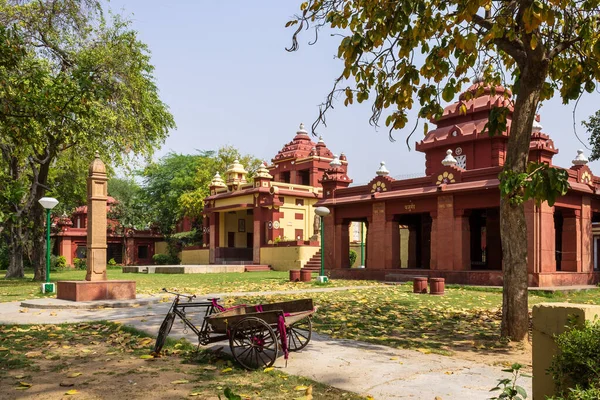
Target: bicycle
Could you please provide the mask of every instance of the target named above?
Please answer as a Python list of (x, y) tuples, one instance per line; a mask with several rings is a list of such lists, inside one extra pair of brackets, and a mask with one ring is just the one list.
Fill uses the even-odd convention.
[[(195, 333), (198, 337), (199, 342), (198, 346), (207, 344), (211, 342), (209, 335), (210, 332), (208, 323), (205, 318), (210, 315), (221, 309), (217, 298), (207, 299), (211, 301), (193, 302), (191, 301), (197, 297), (194, 295), (188, 295), (174, 292), (170, 292), (163, 288), (162, 291), (169, 294), (176, 295), (167, 314), (160, 327), (155, 345), (153, 351), (154, 354), (158, 355), (162, 349), (171, 330), (176, 316), (180, 318), (185, 325)], [(202, 325), (199, 330), (186, 316), (186, 309), (191, 308), (202, 308), (206, 308), (203, 320)], [(180, 303), (180, 297), (187, 298), (187, 303)]]

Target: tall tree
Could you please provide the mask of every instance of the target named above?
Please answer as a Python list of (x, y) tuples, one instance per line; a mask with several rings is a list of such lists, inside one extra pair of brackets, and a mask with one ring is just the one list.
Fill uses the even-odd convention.
[[(484, 84), (493, 87), (500, 84), (510, 87), (516, 95), (511, 108), (493, 109), (490, 114), (489, 132), (493, 135), (507, 129), (506, 118), (512, 118), (507, 155), (501, 177), (502, 193), (500, 210), (504, 277), (502, 334), (514, 340), (524, 340), (528, 330), (527, 279), (527, 236), (523, 200), (533, 196), (538, 202), (548, 198), (552, 200), (566, 189), (565, 175), (552, 169), (541, 167), (528, 171), (528, 157), (532, 124), (541, 101), (551, 98), (556, 90), (565, 103), (578, 98), (583, 91), (593, 91), (600, 76), (600, 12), (598, 0), (524, 0), (502, 1), (480, 0), (310, 0), (300, 4), (301, 13), (286, 25), (297, 26), (290, 51), (298, 50), (298, 34), (312, 26), (317, 34), (322, 28), (333, 28), (335, 36), (341, 37), (337, 56), (343, 60), (343, 69), (321, 107), (319, 116), (313, 127), (325, 122), (325, 116), (338, 94), (344, 95), (346, 105), (373, 98), (371, 123), (377, 124), (384, 109), (393, 108), (385, 122), (391, 131), (405, 127), (408, 121), (407, 111), (418, 101), (418, 117), (428, 119), (439, 117), (442, 112), (441, 100), (451, 101), (475, 72), (482, 72)], [(533, 180), (546, 182), (541, 191), (529, 183)], [(512, 82), (506, 82), (504, 71), (512, 74)]]
[(185, 216), (195, 219), (201, 215), (203, 208), (203, 200), (209, 193), (208, 189), (212, 179), (217, 172), (224, 174), (230, 164), (237, 160), (249, 171), (249, 180), (260, 165), (261, 161), (250, 155), (242, 155), (238, 149), (231, 146), (225, 146), (216, 151), (201, 151), (197, 154), (188, 155), (169, 153), (156, 163), (149, 164), (141, 174), (143, 181), (143, 191), (148, 212), (158, 224), (163, 234), (168, 235), (174, 232), (176, 223)]
[(134, 155), (148, 156), (163, 142), (174, 122), (166, 106), (159, 98), (147, 47), (139, 40), (127, 21), (115, 16), (106, 20), (98, 0), (42, 0), (38, 1), (8, 0), (0, 2), (0, 119), (1, 182), (8, 182), (7, 191), (0, 198), (4, 229), (2, 233), (9, 238), (10, 261), (6, 277), (23, 276), (22, 248), (26, 240), (33, 240), (36, 251), (34, 266), (36, 279), (44, 279), (44, 210), (36, 203), (48, 190), (50, 171), (63, 153), (71, 150), (88, 163), (98, 151), (107, 164), (122, 165)]

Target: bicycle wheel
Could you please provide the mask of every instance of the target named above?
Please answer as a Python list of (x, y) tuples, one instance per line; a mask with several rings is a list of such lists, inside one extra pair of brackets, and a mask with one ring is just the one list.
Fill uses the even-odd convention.
[(310, 316), (289, 326), (287, 330), (288, 342), (288, 347), (289, 351), (298, 351), (304, 348), (309, 342), (311, 338), (312, 332), (312, 325), (311, 318)]
[(172, 327), (175, 317), (175, 313), (169, 312), (166, 316), (161, 325), (159, 330), (153, 352), (154, 354), (158, 355), (162, 349), (166, 341), (166, 339)]
[(278, 351), (277, 337), (271, 326), (261, 319), (253, 317), (245, 318), (235, 325), (230, 335), (230, 345), (231, 351), (236, 361), (245, 368), (250, 370), (269, 367), (273, 365), (277, 357)]

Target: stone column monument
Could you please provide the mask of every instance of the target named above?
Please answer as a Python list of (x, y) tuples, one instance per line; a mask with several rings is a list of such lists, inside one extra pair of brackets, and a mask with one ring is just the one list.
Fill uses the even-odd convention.
[(57, 281), (57, 298), (62, 300), (83, 301), (106, 300), (127, 300), (136, 298), (136, 281), (122, 280), (107, 280), (106, 270), (107, 260), (107, 180), (106, 167), (97, 153), (95, 158), (90, 165), (87, 183), (87, 250), (86, 254), (87, 260), (87, 272), (85, 281)]
[(86, 281), (106, 281), (107, 249), (106, 233), (107, 231), (107, 177), (105, 165), (100, 158), (98, 152), (96, 156), (89, 168), (89, 175), (87, 179), (87, 270)]

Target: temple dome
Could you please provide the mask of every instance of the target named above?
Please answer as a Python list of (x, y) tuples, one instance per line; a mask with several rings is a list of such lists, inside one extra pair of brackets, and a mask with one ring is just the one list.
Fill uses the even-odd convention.
[(333, 158), (333, 154), (326, 146), (322, 139), (317, 143), (313, 142), (310, 138), (303, 124), (300, 124), (300, 127), (292, 141), (284, 145), (283, 147), (272, 160), (273, 163), (288, 159), (300, 159), (313, 156), (317, 156), (329, 158)]

